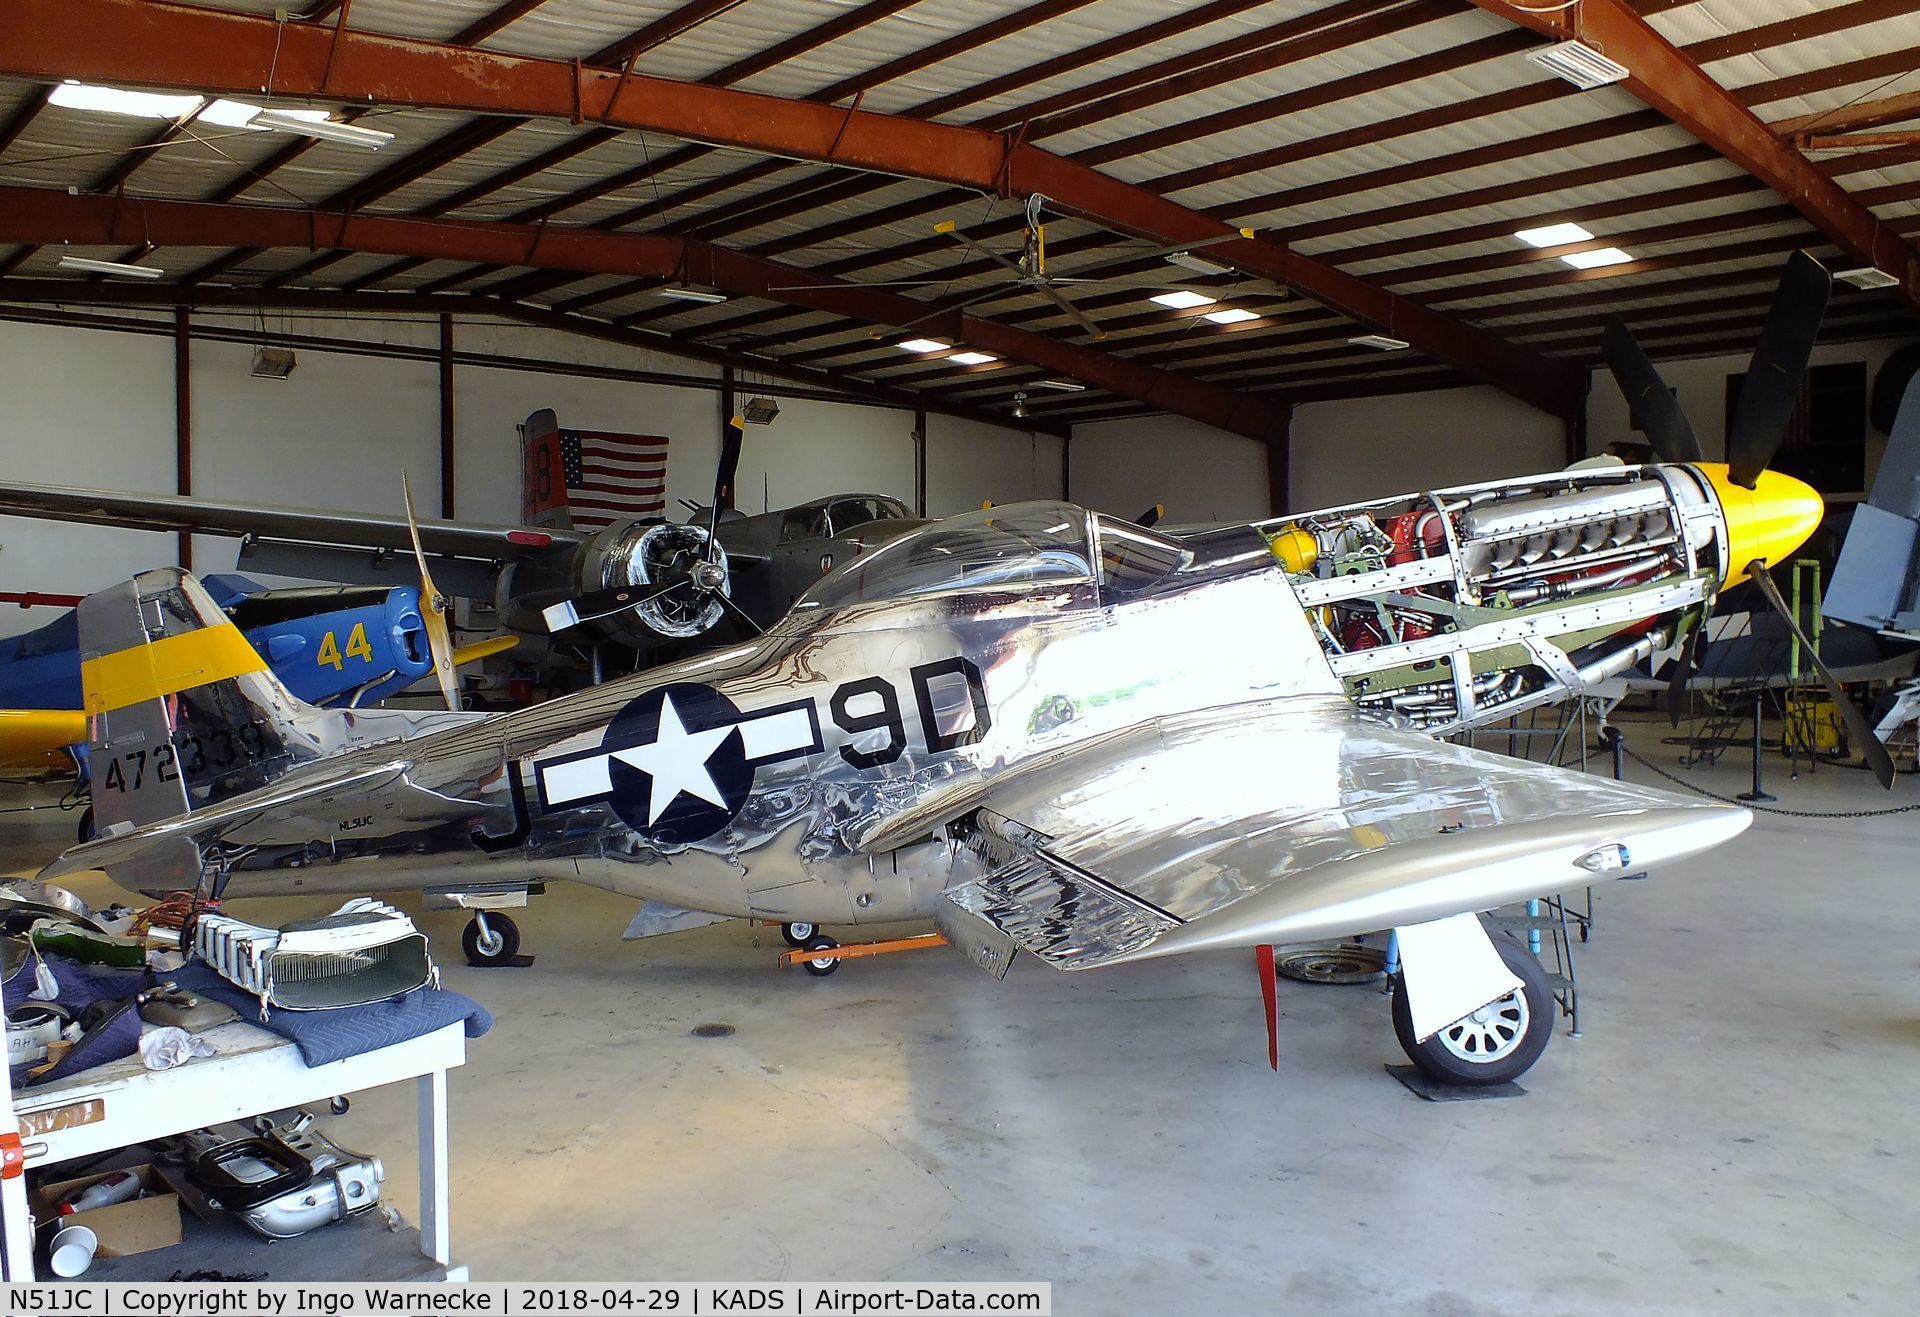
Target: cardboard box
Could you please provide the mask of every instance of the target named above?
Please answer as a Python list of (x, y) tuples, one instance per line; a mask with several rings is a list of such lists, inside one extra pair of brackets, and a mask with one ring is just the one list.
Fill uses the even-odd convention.
[(98, 1235), (97, 1257), (118, 1257), (147, 1252), (180, 1243), (183, 1237), (179, 1198), (150, 1163), (126, 1167), (140, 1176), (143, 1192), (151, 1195), (60, 1217), (56, 1205), (118, 1171), (107, 1172), (45, 1184), (36, 1192), (32, 1206), (34, 1218), (41, 1226), (73, 1224), (85, 1225)]

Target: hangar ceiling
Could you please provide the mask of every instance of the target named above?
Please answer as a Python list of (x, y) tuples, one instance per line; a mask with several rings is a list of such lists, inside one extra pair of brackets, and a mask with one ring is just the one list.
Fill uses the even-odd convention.
[[(1907, 332), (1920, 296), (1920, 49), (1912, 41), (1920, 0), (1842, 0), (1809, 13), (1802, 0), (1526, 0), (1195, 0), (683, 0), (328, 0), (282, 23), (271, 0), (180, 6), (129, 0), (12, 0), (0, 9), (0, 300), (447, 310), (468, 307), (1004, 420), (1022, 393), (1029, 416), (1050, 425), (1167, 410), (1261, 438), (1282, 433), (1289, 403), (1484, 381), (1562, 416), (1576, 410), (1606, 315), (1625, 315), (1655, 355), (1697, 355), (1749, 346), (1784, 257), (1803, 246), (1837, 269), (1876, 265), (1905, 283), (1836, 295), (1825, 333), (1832, 341)], [(336, 121), (393, 135), (379, 150), (235, 124), (217, 99), (331, 111)], [(944, 220), (1004, 259), (1020, 256), (1035, 193), (1050, 276), (1130, 282), (1057, 289), (1080, 314), (934, 226)], [(1628, 68), (1625, 82), (1582, 91), (1526, 57), (1574, 36)], [(73, 103), (66, 82), (190, 95), (147, 119)], [(77, 276), (62, 254), (163, 269), (153, 282)], [(1568, 221), (1592, 234), (1536, 249), (1515, 233)], [(1215, 299), (1180, 309), (1155, 304), (1150, 279)], [(1371, 334), (1410, 345), (1386, 352), (1349, 341)]]

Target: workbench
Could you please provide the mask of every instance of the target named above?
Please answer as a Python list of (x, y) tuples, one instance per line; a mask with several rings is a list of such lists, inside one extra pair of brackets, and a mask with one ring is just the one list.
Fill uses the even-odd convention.
[[(417, 1088), (420, 1177), (419, 1250), (457, 1279), (465, 1270), (450, 1265), (448, 1212), (447, 1072), (465, 1061), (465, 1032), (458, 1022), (413, 1039), (310, 1068), (294, 1043), (254, 1024), (235, 1021), (202, 1032), (217, 1054), (165, 1071), (147, 1071), (137, 1054), (43, 1086), (14, 1092), (0, 1079), (0, 1131), (19, 1125), (24, 1166), (44, 1166), (255, 1115), (304, 1105), (411, 1079)], [(33, 1230), (20, 1166), (10, 1166), (0, 1182), (0, 1260), (6, 1280), (33, 1279)], [(115, 1260), (115, 1279), (130, 1279), (126, 1272), (142, 1255)], [(317, 1237), (345, 1227), (336, 1224), (312, 1233)]]

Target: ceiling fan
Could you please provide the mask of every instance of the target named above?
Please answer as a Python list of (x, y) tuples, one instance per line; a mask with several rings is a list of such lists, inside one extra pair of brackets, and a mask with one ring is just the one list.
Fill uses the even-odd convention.
[[(1063, 290), (1085, 288), (1149, 288), (1164, 291), (1188, 291), (1181, 282), (1149, 273), (1128, 276), (1088, 277), (1057, 273), (1049, 267), (1046, 246), (1045, 195), (1033, 194), (1025, 203), (1025, 227), (1021, 249), (1011, 254), (996, 250), (963, 232), (955, 220), (945, 219), (934, 226), (934, 232), (953, 241), (957, 246), (999, 268), (1007, 277), (992, 273), (993, 285), (975, 290), (958, 304), (930, 310), (925, 320), (989, 299), (1006, 295), (1010, 287), (1027, 290), (1047, 299), (1094, 338), (1104, 338), (1106, 333), (1068, 298)], [(1171, 260), (1205, 247), (1254, 236), (1254, 229), (1243, 228), (1217, 236), (1180, 244), (1126, 251), (1125, 259), (1164, 257)], [(937, 276), (857, 284), (869, 288), (943, 287), (982, 276), (977, 274), (962, 276)], [(1235, 285), (1236, 292), (1279, 298), (1287, 296), (1285, 289), (1264, 280)], [(769, 289), (774, 292), (834, 288), (845, 284), (818, 284)], [(1218, 266), (1218, 273), (1234, 273), (1228, 263), (1195, 262), (1188, 265)]]

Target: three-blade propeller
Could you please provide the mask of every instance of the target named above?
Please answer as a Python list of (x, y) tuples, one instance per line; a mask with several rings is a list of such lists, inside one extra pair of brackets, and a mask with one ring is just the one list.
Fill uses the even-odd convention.
[[(1728, 479), (1751, 490), (1777, 454), (1797, 409), (1810, 356), (1831, 290), (1831, 274), (1802, 250), (1791, 258), (1777, 288), (1749, 365), (1727, 434)], [(1615, 316), (1607, 321), (1602, 345), (1606, 361), (1628, 403), (1633, 426), (1645, 434), (1658, 460), (1665, 462), (1699, 462), (1705, 459), (1699, 441), (1672, 391), (1625, 324)], [(1883, 786), (1891, 786), (1895, 769), (1887, 752), (1833, 673), (1818, 657), (1763, 562), (1755, 561), (1746, 570), (1762, 597), (1778, 613), (1814, 663), (1853, 740)], [(1676, 726), (1687, 706), (1687, 684), (1699, 668), (1705, 648), (1709, 601), (1683, 653), (1672, 662), (1666, 704)]]

